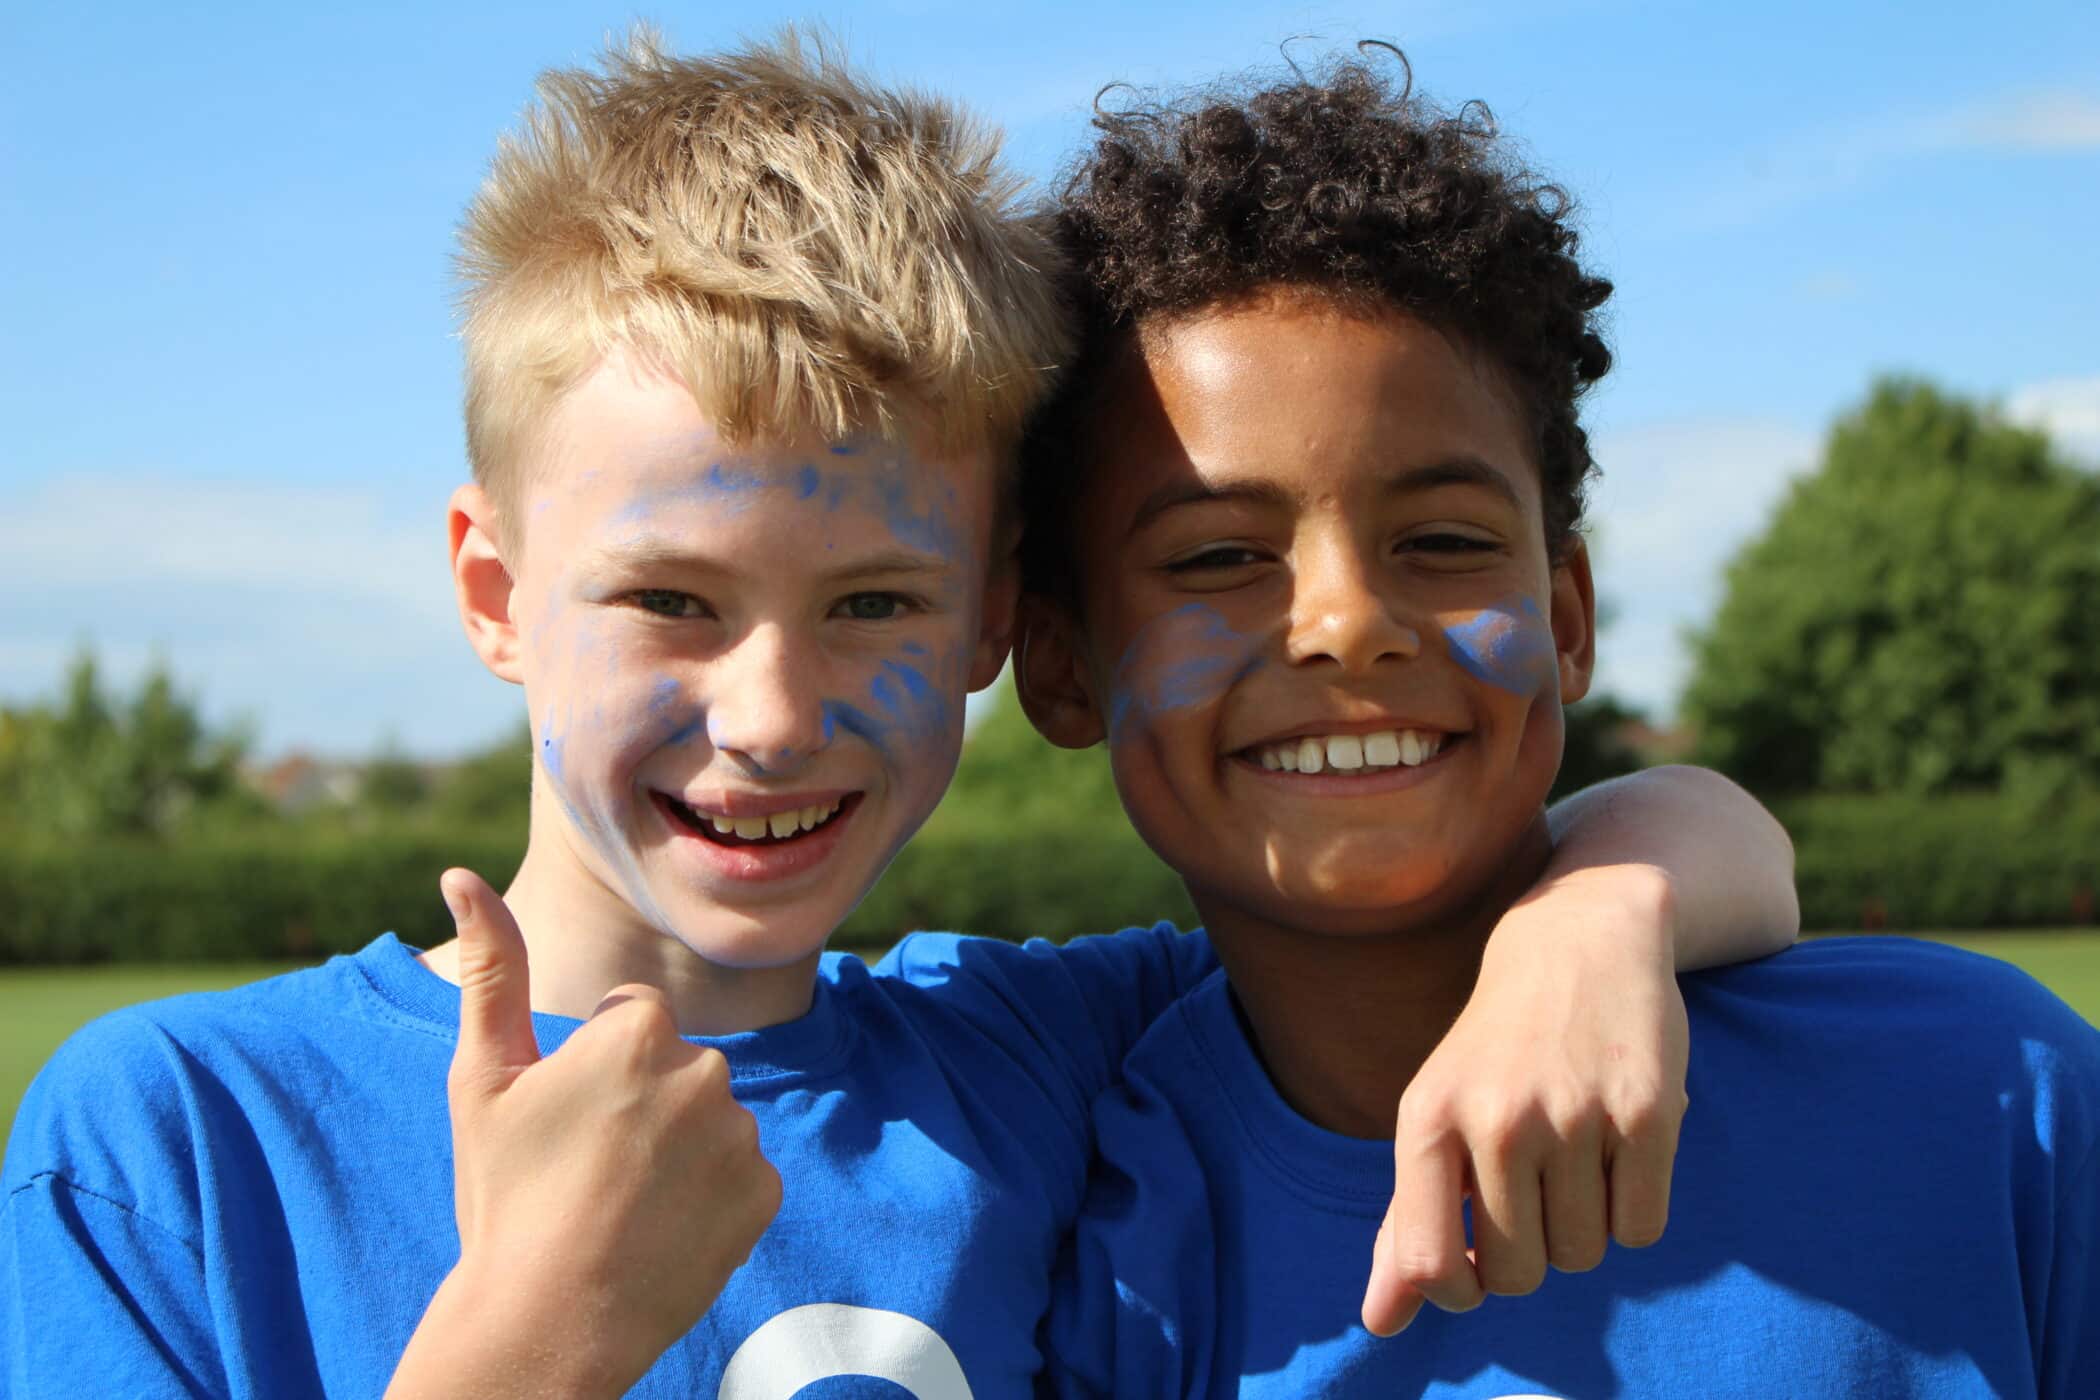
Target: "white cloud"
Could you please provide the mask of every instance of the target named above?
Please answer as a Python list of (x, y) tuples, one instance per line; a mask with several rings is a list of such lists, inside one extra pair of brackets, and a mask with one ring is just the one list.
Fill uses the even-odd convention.
[(2006, 401), (2006, 415), (2016, 423), (2046, 432), (2066, 452), (2091, 464), (2100, 464), (2100, 375), (2044, 381), (2015, 391)]
[(403, 607), (420, 616), (449, 619), (453, 611), (440, 517), (436, 511), (415, 526), (385, 519), (376, 496), (345, 489), (322, 489), (248, 482), (190, 481), (143, 475), (81, 474), (47, 482), (39, 493), (0, 519), (0, 583), (58, 588), (126, 583), (306, 587)]
[(412, 523), (389, 519), (375, 495), (352, 490), (98, 474), (53, 481), (0, 517), (0, 696), (15, 700), (50, 696), (79, 645), (91, 644), (112, 683), (126, 687), (154, 659), (163, 659), (214, 720), (253, 715), (265, 755), (298, 746), (332, 754), (360, 754), (390, 735), (413, 751), (440, 755), (474, 745), (501, 731), (520, 712), (514, 690), (484, 673), (459, 634), (438, 516)]
[(1817, 434), (1785, 422), (1745, 418), (1663, 422), (1599, 431), (1592, 444), (1603, 473), (1593, 495), (1590, 513), (1599, 598), (1614, 614), (1600, 641), (1598, 683), (1662, 717), (1671, 713), (1687, 673), (1682, 631), (1708, 621), (1719, 601), (1721, 572), (1729, 557), (1766, 522), (1790, 479), (1814, 465), (1821, 444)]
[(2062, 91), (2016, 94), (1964, 108), (1927, 127), (1930, 144), (2018, 150), (2066, 150), (2100, 148), (2100, 99), (2085, 93)]
[(2047, 153), (2100, 149), (2100, 99), (2070, 91), (2033, 90), (2005, 93), (1946, 109), (1912, 109), (1792, 132), (1767, 148), (1723, 154), (1716, 164), (1736, 172), (1721, 180), (1670, 188), (1664, 222), (1680, 231), (1698, 232), (1750, 223), (1787, 208), (1853, 188), (1886, 164), (1964, 150)]

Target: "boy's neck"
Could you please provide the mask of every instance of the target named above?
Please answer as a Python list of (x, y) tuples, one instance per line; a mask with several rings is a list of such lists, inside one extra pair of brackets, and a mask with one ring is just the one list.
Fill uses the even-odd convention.
[[(525, 859), (503, 897), (524, 936), (528, 952), (532, 1010), (587, 1020), (607, 992), (626, 983), (643, 983), (664, 991), (682, 1035), (726, 1036), (794, 1020), (809, 1011), (820, 952), (780, 967), (743, 968), (714, 964), (646, 922), (623, 898), (588, 873), (555, 833), (543, 832), (537, 812)], [(449, 981), (459, 981), (455, 941), (425, 952), (423, 964)]]
[(1200, 894), (1194, 897), (1258, 1052), (1278, 1092), (1298, 1113), (1321, 1127), (1353, 1137), (1390, 1141), (1401, 1093), (1459, 1015), (1471, 995), (1488, 937), (1503, 914), (1539, 878), (1551, 853), (1551, 838), (1542, 812), (1517, 843), (1499, 878), (1458, 908), (1374, 934), (1338, 936), (1269, 922), (1238, 910), (1207, 908)]

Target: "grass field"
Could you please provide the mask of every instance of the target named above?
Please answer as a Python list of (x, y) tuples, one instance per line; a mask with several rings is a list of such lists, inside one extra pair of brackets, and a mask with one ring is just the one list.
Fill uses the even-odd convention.
[[(0, 1121), (11, 1124), (20, 1096), (39, 1067), (66, 1036), (95, 1016), (132, 1003), (191, 991), (231, 987), (288, 969), (284, 964), (218, 964), (203, 966), (134, 966), (81, 969), (0, 969)], [(1999, 957), (2023, 967), (2095, 1024), (2100, 1024), (2100, 930), (1921, 935)]]

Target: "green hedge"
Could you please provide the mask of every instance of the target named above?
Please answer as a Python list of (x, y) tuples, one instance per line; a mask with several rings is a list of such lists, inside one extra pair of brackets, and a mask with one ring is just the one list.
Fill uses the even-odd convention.
[[(523, 842), (513, 836), (462, 837), (412, 830), (393, 833), (263, 833), (162, 846), (148, 844), (0, 847), (0, 964), (236, 960), (316, 957), (355, 949), (389, 928), (414, 945), (427, 946), (450, 937), (450, 922), (437, 893), (436, 876), (451, 864), (473, 867), (501, 889), (518, 867)], [(1124, 830), (1018, 836), (953, 825), (910, 846), (847, 922), (834, 944), (867, 949), (886, 947), (900, 930), (937, 926), (1014, 937), (1111, 928), (1134, 917), (1190, 917), (1179, 883)]]
[[(423, 946), (450, 936), (435, 877), (451, 863), (476, 868), (500, 887), (515, 870), (523, 842), (513, 834), (458, 835), (407, 827), (394, 830), (227, 834), (170, 846), (94, 844), (0, 847), (0, 963), (249, 959), (317, 956), (356, 948), (385, 928)], [(1777, 804), (1796, 841), (1804, 921), (1809, 929), (1957, 929), (2090, 922), (2100, 877), (2100, 795), (2088, 795), (2040, 816), (1991, 795), (1933, 799), (1819, 797)], [(1159, 917), (1192, 917), (1180, 886), (1121, 823), (1094, 813), (1056, 820), (974, 807), (940, 813), (848, 920), (837, 943), (864, 948), (883, 947), (900, 930), (934, 926), (1013, 937), (1099, 930)]]
[(423, 946), (451, 936), (435, 879), (448, 864), (468, 864), (502, 885), (514, 873), (523, 848), (517, 837), (440, 837), (427, 833), (314, 833), (261, 831), (162, 845), (101, 841), (0, 850), (0, 962), (197, 961), (302, 958), (355, 949), (388, 928)]
[(1968, 794), (1934, 798), (1822, 796), (1773, 804), (1795, 841), (1804, 926), (1815, 930), (1940, 930), (2093, 923), (2100, 882), (2100, 794), (2085, 793), (2042, 809), (1994, 794)]

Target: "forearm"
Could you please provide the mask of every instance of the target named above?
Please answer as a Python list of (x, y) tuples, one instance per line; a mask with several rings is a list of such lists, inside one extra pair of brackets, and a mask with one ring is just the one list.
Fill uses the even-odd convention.
[(1594, 785), (1556, 804), (1548, 813), (1556, 850), (1538, 889), (1542, 893), (1561, 883), (1586, 884), (1605, 878), (1624, 886), (1628, 899), (1659, 902), (1662, 918), (1673, 934), (1676, 966), (1688, 970), (1760, 957), (1792, 943), (1799, 933), (1799, 908), (1794, 884), (1792, 842), (1775, 818), (1747, 792), (1716, 772), (1691, 766), (1665, 766)]
[(548, 1298), (539, 1306), (521, 1289), (480, 1285), (464, 1271), (456, 1268), (437, 1292), (417, 1328), (385, 1393), (387, 1400), (529, 1400), (532, 1396), (573, 1400), (624, 1395), (648, 1367), (612, 1353), (605, 1341), (611, 1329), (597, 1327), (571, 1299)]

